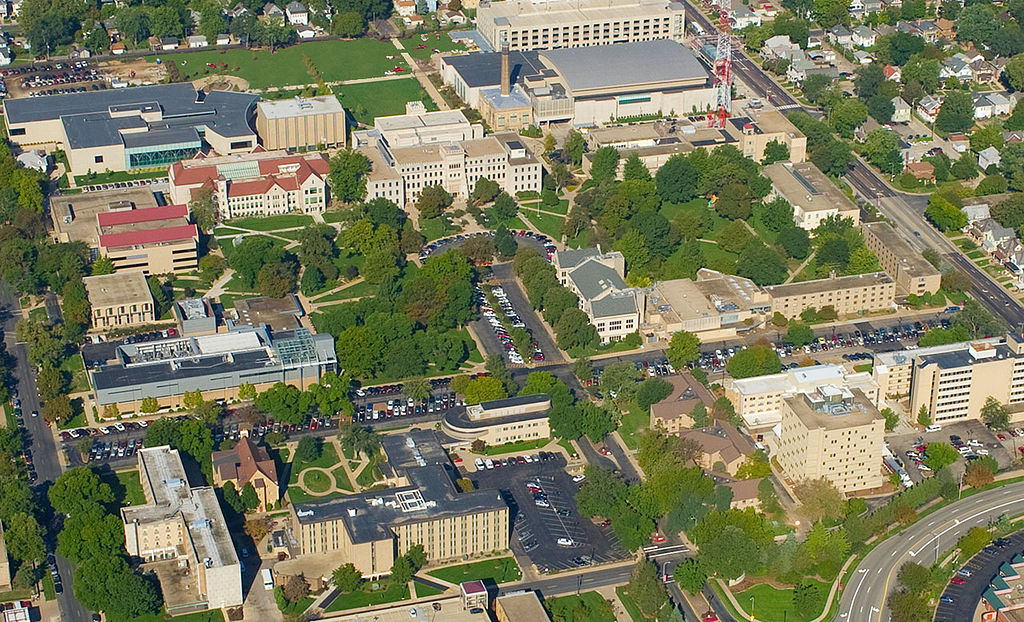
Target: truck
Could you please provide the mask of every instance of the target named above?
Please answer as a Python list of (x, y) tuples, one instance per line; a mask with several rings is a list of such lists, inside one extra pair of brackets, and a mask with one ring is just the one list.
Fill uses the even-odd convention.
[(265, 568), (261, 570), (261, 573), (265, 590), (270, 591), (274, 589), (274, 582), (271, 570), (269, 568)]

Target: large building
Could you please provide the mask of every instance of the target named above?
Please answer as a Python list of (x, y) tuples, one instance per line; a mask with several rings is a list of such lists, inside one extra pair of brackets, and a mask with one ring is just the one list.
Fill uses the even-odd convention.
[(774, 374), (741, 379), (733, 379), (726, 382), (726, 395), (732, 403), (736, 412), (742, 419), (749, 430), (763, 431), (779, 423), (782, 416), (782, 403), (786, 398), (805, 392), (813, 391), (816, 386), (830, 385), (859, 389), (873, 404), (879, 401), (879, 389), (868, 372), (847, 373), (842, 366), (828, 364), (806, 367), (799, 367)]
[(701, 339), (708, 341), (735, 336), (738, 327), (743, 327), (757, 315), (762, 315), (770, 309), (771, 302), (767, 293), (749, 279), (704, 268), (697, 271), (697, 280), (683, 279), (656, 282), (647, 292), (646, 315), (641, 331), (645, 334), (660, 339), (670, 339), (673, 333), (683, 330), (697, 334)]
[(106, 275), (88, 276), (83, 278), (91, 308), (91, 322), (94, 329), (103, 330), (142, 325), (153, 322), (155, 318), (154, 303), (145, 275), (140, 271), (136, 271), (117, 273)]
[(229, 332), (195, 337), (177, 337), (162, 340), (119, 345), (114, 351), (112, 360), (97, 363), (89, 372), (96, 402), (101, 407), (114, 403), (123, 412), (138, 412), (144, 398), (155, 398), (161, 407), (180, 408), (184, 392), (200, 390), (205, 399), (237, 400), (239, 386), (248, 383), (263, 391), (279, 381), (304, 389), (316, 382), (328, 371), (336, 371), (334, 340), (330, 335), (314, 335), (304, 328), (273, 332), (265, 327), (240, 326)]
[(860, 222), (859, 209), (840, 189), (811, 162), (777, 162), (764, 167), (763, 173), (772, 182), (772, 191), (768, 198), (781, 197), (793, 206), (795, 225), (812, 232), (825, 219), (837, 217), (851, 219), (856, 227)]
[(832, 307), (840, 317), (868, 312), (895, 309), (895, 282), (885, 271), (879, 272), (846, 276), (832, 276), (828, 278), (809, 281), (790, 283), (764, 287), (771, 298), (771, 313), (777, 312), (790, 319), (799, 318), (803, 311), (809, 309), (819, 310), (825, 307)]
[(671, 391), (663, 400), (650, 405), (650, 428), (655, 429), (659, 428), (670, 434), (677, 434), (686, 429), (692, 428), (695, 423), (691, 415), (701, 403), (709, 413), (716, 397), (687, 370), (680, 374), (669, 376), (665, 379), (673, 386)]
[(237, 155), (176, 161), (169, 169), (169, 193), (174, 203), (188, 203), (199, 188), (212, 191), (221, 219), (255, 216), (260, 217), (296, 212), (306, 214), (323, 213), (328, 202), (327, 181), (329, 166), (326, 156), (320, 153), (290, 155), (283, 151), (259, 151)]
[(353, 140), (360, 146), (368, 145), (372, 137), (381, 136), (391, 148), (413, 147), (437, 143), (451, 143), (484, 138), (483, 126), (478, 123), (471, 123), (462, 110), (427, 111), (420, 102), (408, 102), (406, 114), (380, 117), (375, 117), (373, 129), (353, 132)]
[(913, 249), (887, 222), (863, 223), (862, 228), (865, 245), (878, 257), (881, 267), (894, 278), (898, 287), (908, 294), (920, 295), (937, 291), (941, 286), (941, 273), (918, 252)]
[(448, 435), (454, 438), (466, 441), (480, 440), (491, 446), (495, 446), (515, 442), (550, 438), (550, 429), (548, 421), (548, 412), (551, 407), (550, 397), (543, 394), (535, 395), (519, 396), (469, 405), (462, 409), (451, 409), (447, 411), (441, 423), (441, 429)]
[(358, 149), (370, 159), (371, 170), (367, 177), (367, 200), (384, 197), (400, 206), (415, 201), (425, 186), (439, 185), (455, 197), (468, 199), (478, 179), (485, 177), (495, 182), (505, 191), (514, 196), (520, 192), (540, 192), (542, 179), (542, 164), (526, 147), (517, 134), (494, 134), (483, 138), (453, 142), (437, 142), (405, 147), (392, 147), (384, 137), (369, 137), (367, 144)]
[(97, 214), (98, 236), (100, 252), (111, 260), (117, 272), (141, 270), (144, 275), (167, 274), (197, 270), (199, 233), (196, 225), (191, 223), (188, 207), (184, 205), (175, 205), (138, 209), (133, 209), (129, 202), (124, 209)]
[[(578, 48), (515, 52), (495, 52), (441, 57), (441, 74), (445, 84), (452, 87), (466, 103), (484, 112), (491, 108), (520, 110), (529, 101), (531, 123), (535, 125), (547, 122), (569, 121), (578, 126), (606, 124), (642, 116), (675, 116), (708, 111), (716, 102), (708, 70), (685, 45), (674, 41), (659, 40)], [(508, 129), (515, 129), (510, 119)]]
[(257, 144), (257, 136), (251, 122), (258, 95), (223, 91), (202, 92), (186, 82), (181, 83), (28, 98), (4, 99), (3, 106), (8, 135), (11, 142), (20, 146), (52, 144), (65, 151), (72, 174), (82, 175), (94, 172), (143, 170), (162, 167), (210, 148), (223, 155), (250, 152)]
[(332, 568), (344, 562), (352, 562), (366, 577), (379, 577), (389, 572), (396, 558), (416, 545), (422, 545), (429, 562), (471, 557), (508, 549), (509, 527), (509, 508), (497, 490), (478, 490), (462, 493), (453, 484), (453, 469), (432, 431), (414, 431), (405, 436), (385, 436), (383, 444), (388, 460), (382, 467), (385, 471), (393, 471), (389, 479), (394, 486), (386, 489), (292, 505), (292, 528), (302, 556), (321, 556), (333, 562)]
[(972, 341), (876, 353), (872, 372), (874, 380), (878, 384), (881, 396), (886, 399), (897, 399), (909, 396), (911, 389), (916, 364), (919, 357), (966, 350), (971, 343), (978, 344), (998, 345), (1004, 342), (1002, 336)]
[(557, 251), (552, 259), (559, 281), (578, 297), (580, 307), (588, 316), (591, 322), (596, 328), (602, 343), (620, 340), (631, 333), (638, 332), (645, 313), (645, 296), (642, 290), (628, 287), (625, 282), (625, 259), (621, 252), (602, 253), (599, 248)]
[(821, 385), (814, 390), (787, 397), (782, 402), (782, 419), (778, 427), (773, 456), (787, 478), (792, 482), (825, 478), (843, 494), (879, 488), (886, 479), (882, 466), (882, 451), (884, 440), (885, 418), (862, 392), (832, 385)]
[(683, 3), (663, 0), (510, 0), (501, 2), (480, 2), (477, 14), (477, 29), (493, 50), (507, 44), (512, 50), (571, 48), (628, 42), (664, 39), (682, 40), (685, 34), (685, 11)]
[(344, 147), (346, 142), (346, 112), (335, 95), (311, 97), (297, 97), (290, 99), (261, 101), (257, 103), (256, 114), (256, 128), (262, 144), (268, 150), (284, 149), (295, 150), (307, 150)]
[(280, 499), (280, 490), (275, 461), (269, 455), (266, 448), (255, 443), (247, 436), (240, 439), (231, 449), (212, 452), (212, 467), (214, 485), (221, 488), (227, 482), (231, 482), (237, 491), (241, 491), (248, 485), (252, 485), (259, 501), (257, 510), (261, 512), (266, 511)]
[(228, 528), (213, 487), (190, 487), (178, 450), (165, 446), (141, 448), (138, 454), (139, 475), (146, 504), (121, 508), (127, 554), (146, 563), (148, 568), (154, 570), (160, 580), (166, 607), (169, 613), (241, 606), (243, 600), (241, 568)]

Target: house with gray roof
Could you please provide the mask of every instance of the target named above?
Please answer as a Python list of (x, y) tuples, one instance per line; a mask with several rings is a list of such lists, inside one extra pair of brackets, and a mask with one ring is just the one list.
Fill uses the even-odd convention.
[(1001, 159), (1001, 154), (995, 147), (990, 146), (978, 153), (978, 162), (979, 166), (983, 171), (987, 170), (989, 166), (999, 166)]
[(853, 29), (851, 37), (851, 41), (854, 46), (865, 48), (873, 46), (876, 41), (877, 35), (871, 28), (862, 25)]
[(827, 34), (829, 40), (835, 45), (842, 47), (850, 47), (852, 43), (852, 33), (848, 28), (841, 24), (829, 30)]
[(616, 341), (638, 330), (644, 314), (645, 297), (641, 289), (631, 288), (625, 283), (625, 259), (621, 252), (602, 253), (600, 249), (585, 249), (561, 251), (554, 253), (552, 260), (561, 283), (579, 297), (581, 309), (586, 312), (603, 343)]

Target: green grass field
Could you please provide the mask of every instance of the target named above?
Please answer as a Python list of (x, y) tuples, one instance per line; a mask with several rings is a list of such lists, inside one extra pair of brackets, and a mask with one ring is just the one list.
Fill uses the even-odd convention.
[(574, 595), (545, 599), (545, 606), (551, 613), (553, 619), (565, 622), (615, 622), (616, 618), (610, 604), (596, 590)]
[(89, 390), (88, 380), (81, 354), (76, 354), (63, 360), (60, 369), (70, 375), (70, 382), (68, 392), (72, 394)]
[[(798, 609), (793, 604), (793, 590), (779, 590), (767, 584), (761, 584), (736, 594), (736, 600), (751, 614), (763, 622), (807, 622), (816, 618), (821, 612), (826, 600), (830, 586), (826, 583), (815, 581), (817, 585), (817, 598), (808, 606)], [(753, 597), (753, 612), (750, 606)]]
[(382, 81), (338, 86), (334, 90), (343, 106), (361, 123), (372, 126), (374, 117), (405, 114), (405, 102), (416, 100), (422, 101), (428, 110), (437, 110), (437, 106), (415, 78), (411, 76), (407, 79)]
[(84, 175), (75, 176), (76, 185), (83, 186), (114, 183), (143, 179), (161, 178), (167, 176), (167, 169), (156, 169), (154, 170), (106, 172), (104, 173), (92, 173)]
[(366, 281), (360, 281), (360, 282), (323, 297), (314, 300), (318, 303), (340, 301), (347, 300), (359, 297), (374, 295), (378, 289), (378, 285), (370, 283)]
[[(170, 616), (164, 612), (156, 614), (145, 615), (133, 618), (132, 622), (164, 622), (172, 620), (175, 622), (224, 622), (224, 616), (221, 609), (215, 610), (203, 611), (190, 614), (174, 616)], [(108, 616), (106, 619), (112, 621), (121, 622), (120, 619)]]
[(408, 584), (396, 585), (388, 583), (382, 585), (383, 589), (371, 593), (369, 583), (365, 583), (366, 589), (353, 592), (340, 594), (326, 609), (327, 612), (332, 612), (405, 600), (410, 598)]
[(690, 212), (702, 218), (707, 218), (711, 226), (701, 234), (704, 239), (717, 240), (720, 232), (729, 224), (728, 220), (720, 216), (712, 210), (709, 210), (707, 206), (707, 200), (702, 198), (697, 198), (682, 204), (669, 203), (667, 202), (663, 204), (659, 211), (664, 216), (671, 221), (679, 214), (685, 212)]
[(436, 240), (450, 234), (456, 233), (461, 230), (447, 221), (447, 219), (437, 218), (432, 219), (422, 219), (418, 222), (420, 231), (424, 236), (428, 242)]
[(498, 584), (519, 580), (522, 574), (513, 557), (503, 557), (501, 558), (442, 568), (426, 573), (430, 576), (455, 584), (470, 580), (490, 580)]
[(371, 486), (382, 478), (382, 475), (378, 466), (377, 466), (376, 461), (362, 470), (356, 477), (356, 484), (363, 488), (367, 488)]
[(235, 219), (226, 222), (229, 227), (265, 232), (271, 232), (281, 230), (308, 226), (313, 223), (313, 218), (304, 214), (282, 214), (280, 215), (261, 217), (251, 217)]
[[(708, 263), (708, 267), (715, 269), (720, 269), (729, 273), (735, 273), (735, 264), (739, 257), (737, 254), (722, 249), (716, 244), (705, 242), (700, 242), (700, 244)], [(725, 269), (730, 266), (732, 269)]]
[(302, 481), (306, 488), (315, 493), (322, 493), (330, 490), (333, 484), (332, 478), (322, 471), (317, 470), (305, 472), (302, 476)]
[(355, 490), (345, 470), (344, 466), (340, 466), (332, 471), (332, 475), (335, 481), (335, 484), (337, 488), (351, 492)]
[(339, 459), (333, 445), (329, 444), (324, 444), (319, 458), (311, 462), (299, 462), (291, 464), (289, 480), (289, 484), (293, 484), (297, 483), (299, 473), (309, 467), (329, 468), (337, 464)]
[[(314, 82), (307, 70), (302, 56), (307, 56), (312, 60), (327, 82), (331, 82), (380, 76), (397, 65), (405, 65), (394, 46), (389, 42), (368, 38), (349, 41), (333, 41), (311, 42), (285, 47), (272, 53), (268, 50), (207, 50), (164, 57), (178, 61), (182, 77), (189, 80), (212, 74), (230, 74), (245, 79), (252, 89), (310, 84)], [(154, 62), (159, 55), (146, 56), (147, 61)], [(209, 68), (206, 64), (217, 64), (218, 68)], [(398, 59), (388, 59), (387, 55), (398, 56)]]
[(536, 212), (528, 209), (521, 209), (519, 214), (528, 220), (539, 230), (554, 240), (561, 240), (561, 228), (564, 222), (564, 218), (550, 214), (540, 212)]
[[(454, 42), (448, 33), (440, 33), (416, 35), (401, 40), (404, 48), (412, 57), (419, 59), (427, 59), (433, 54), (435, 49), (443, 53), (455, 51), (462, 51), (466, 49), (464, 45)], [(421, 45), (426, 46), (422, 49), (418, 48)]]
[(138, 470), (116, 472), (117, 479), (124, 488), (124, 493), (123, 497), (120, 501), (122, 505), (132, 506), (145, 504), (145, 496), (142, 487)]

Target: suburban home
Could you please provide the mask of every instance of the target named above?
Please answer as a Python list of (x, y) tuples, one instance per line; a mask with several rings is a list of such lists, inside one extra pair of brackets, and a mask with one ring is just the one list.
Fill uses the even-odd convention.
[(1008, 143), (1017, 142), (1024, 142), (1024, 131), (1018, 130), (1014, 131), (1004, 131), (1000, 133), (1004, 141), (1004, 144)]
[(994, 253), (998, 246), (1016, 238), (1016, 234), (1014, 230), (1010, 228), (1004, 227), (991, 218), (975, 221), (967, 227), (966, 232), (971, 239), (980, 245), (985, 252), (989, 254)]
[(881, 11), (883, 8), (883, 4), (881, 0), (862, 0), (864, 14), (868, 14), (875, 13)]
[(849, 14), (856, 19), (860, 19), (863, 15), (865, 11), (863, 0), (851, 0), (848, 9)]
[(467, 19), (464, 14), (459, 11), (447, 11), (444, 16), (449, 24), (462, 25), (467, 23)]
[(855, 46), (865, 48), (875, 45), (877, 34), (868, 27), (862, 25), (853, 29), (851, 37), (852, 44)]
[(974, 204), (965, 205), (960, 209), (965, 215), (967, 217), (968, 225), (969, 226), (979, 221), (991, 218), (990, 211), (990, 206), (986, 201)]
[(12, 63), (14, 58), (12, 52), (8, 46), (4, 45), (5, 46), (0, 46), (0, 65), (8, 65)]
[(415, 0), (394, 0), (393, 5), (397, 14), (402, 17), (410, 16), (416, 14), (416, 4)]
[(927, 95), (917, 104), (917, 114), (929, 123), (933, 123), (941, 108), (942, 102), (941, 96), (933, 95)]
[(991, 166), (999, 166), (1001, 159), (1000, 153), (994, 146), (990, 146), (978, 153), (978, 165), (982, 170), (986, 170)]
[(424, 24), (424, 20), (422, 16), (415, 14), (414, 15), (408, 16), (403, 17), (403, 22), (409, 27), (415, 27)]
[(969, 149), (970, 145), (968, 137), (963, 132), (953, 132), (948, 135), (947, 140), (953, 147), (956, 152), (960, 153), (964, 153)]
[(766, 40), (762, 47), (761, 53), (763, 57), (767, 59), (780, 58), (790, 59), (794, 54), (801, 51), (798, 45), (790, 40), (787, 35), (776, 35)]
[(980, 83), (989, 83), (997, 81), (998, 77), (1001, 72), (992, 62), (979, 58), (971, 62), (971, 67), (974, 81)]
[(229, 10), (225, 10), (227, 15), (233, 19), (239, 17), (244, 14), (248, 13), (248, 9), (241, 3), (239, 1), (233, 8)]
[(934, 20), (920, 20), (915, 24), (918, 34), (924, 38), (927, 43), (935, 43), (938, 39), (941, 31)]
[(1011, 114), (1015, 108), (1016, 100), (1010, 97), (1007, 93), (1000, 92), (986, 93), (986, 97), (993, 106), (993, 116), (1002, 116)]
[(761, 16), (754, 12), (739, 0), (733, 0), (730, 18), (734, 29), (741, 30), (751, 26), (760, 26), (762, 22)]
[(953, 41), (955, 38), (955, 22), (945, 18), (939, 18), (934, 22), (938, 31), (938, 38), (949, 41)]
[(974, 71), (971, 64), (977, 59), (968, 57), (962, 53), (958, 53), (946, 60), (940, 70), (940, 79), (947, 79), (951, 77), (965, 83), (974, 80)]
[(912, 162), (906, 165), (905, 170), (919, 180), (928, 181), (934, 181), (934, 165), (929, 162)]
[(974, 109), (974, 119), (984, 119), (992, 117), (994, 106), (987, 96), (976, 92), (972, 92), (972, 96)]
[(899, 67), (891, 65), (886, 65), (883, 69), (883, 74), (886, 80), (891, 81), (897, 82), (901, 82), (901, 70)]
[(296, 32), (299, 38), (304, 40), (308, 40), (313, 39), (316, 35), (316, 31), (312, 27), (308, 26), (300, 26), (296, 28)]
[(823, 31), (819, 29), (811, 31), (808, 37), (808, 41), (807, 48), (808, 50), (821, 48), (824, 39), (824, 35)]
[(293, 25), (308, 25), (309, 21), (308, 11), (302, 3), (295, 1), (293, 1), (286, 6), (285, 12), (288, 22)]
[(187, 44), (189, 48), (195, 49), (200, 48), (204, 48), (208, 46), (208, 42), (206, 36), (202, 35), (191, 35), (186, 38)]
[(901, 97), (894, 97), (892, 101), (894, 109), (891, 121), (897, 123), (906, 123), (910, 121), (912, 110), (910, 105)]
[(859, 64), (864, 65), (870, 64), (874, 61), (874, 57), (869, 53), (863, 50), (858, 50), (853, 53), (854, 60)]
[(792, 59), (786, 73), (787, 79), (792, 82), (799, 84), (805, 80), (809, 71), (813, 71), (817, 66), (814, 62), (810, 61), (802, 52), (800, 55)]
[(277, 5), (271, 2), (269, 2), (263, 6), (263, 15), (269, 19), (279, 19), (284, 20), (286, 14)]
[(841, 24), (834, 27), (828, 31), (828, 39), (835, 45), (842, 47), (850, 47), (852, 43), (852, 32)]

